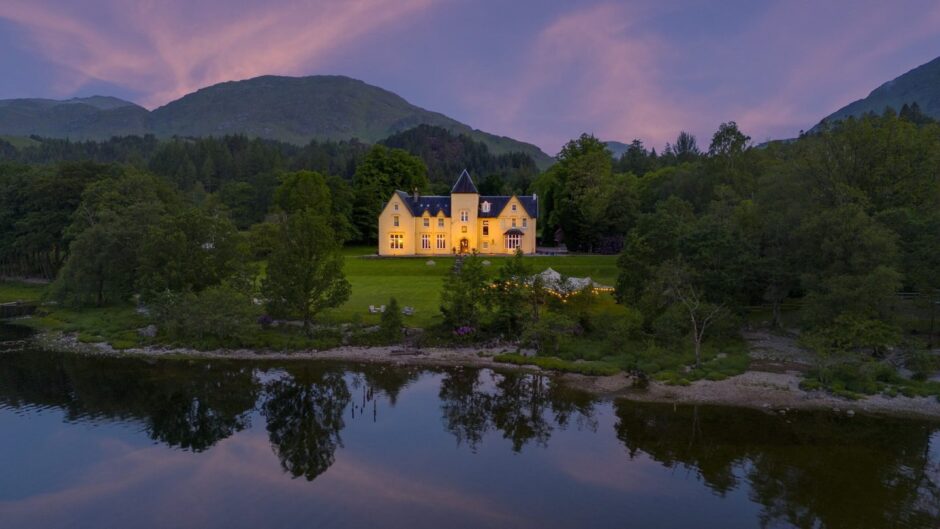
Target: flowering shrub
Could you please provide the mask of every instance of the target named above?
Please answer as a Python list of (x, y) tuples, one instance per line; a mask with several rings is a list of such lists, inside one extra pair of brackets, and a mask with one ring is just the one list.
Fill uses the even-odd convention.
[(462, 326), (455, 329), (454, 332), (455, 336), (462, 337), (468, 336), (474, 333), (474, 328), (469, 326)]

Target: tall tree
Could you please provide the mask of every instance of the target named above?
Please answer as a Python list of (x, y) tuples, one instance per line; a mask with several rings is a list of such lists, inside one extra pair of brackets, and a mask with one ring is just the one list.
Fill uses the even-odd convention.
[(429, 186), (426, 166), (420, 159), (401, 149), (391, 149), (382, 145), (374, 145), (356, 170), (353, 182), (356, 198), (353, 209), (355, 224), (364, 242), (373, 243), (377, 241), (377, 218), (395, 190), (424, 192)]

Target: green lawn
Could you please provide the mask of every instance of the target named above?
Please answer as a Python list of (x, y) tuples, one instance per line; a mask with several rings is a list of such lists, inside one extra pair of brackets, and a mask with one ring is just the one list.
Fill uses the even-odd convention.
[(9, 143), (18, 149), (22, 149), (28, 147), (37, 146), (41, 143), (28, 137), (20, 136), (4, 135), (0, 135), (0, 139)]
[[(366, 323), (379, 321), (379, 316), (368, 312), (369, 305), (386, 305), (391, 297), (395, 297), (401, 306), (415, 307), (416, 314), (405, 318), (406, 325), (413, 327), (424, 327), (440, 320), (439, 310), (440, 296), (444, 277), (453, 265), (454, 257), (432, 257), (435, 266), (427, 266), (428, 257), (402, 258), (374, 258), (375, 248), (352, 247), (345, 249), (345, 273), (352, 287), (351, 297), (342, 307), (326, 311), (321, 318), (331, 322), (360, 321)], [(590, 276), (599, 283), (613, 286), (617, 277), (616, 256), (532, 256), (526, 258), (534, 272), (540, 272), (550, 267), (563, 274), (578, 277)], [(487, 257), (482, 257), (492, 263), (488, 268), (493, 276), (508, 257)]]
[(38, 301), (41, 297), (47, 285), (19, 282), (14, 282), (0, 281), (0, 303), (4, 303), (20, 301)]

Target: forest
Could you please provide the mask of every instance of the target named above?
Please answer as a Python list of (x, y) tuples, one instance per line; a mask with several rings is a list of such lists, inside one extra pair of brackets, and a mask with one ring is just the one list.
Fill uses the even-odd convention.
[[(914, 375), (925, 377), (936, 368), (936, 317), (940, 280), (940, 124), (907, 107), (830, 124), (792, 140), (756, 145), (733, 121), (722, 124), (705, 145), (685, 131), (659, 153), (635, 139), (620, 159), (614, 159), (601, 141), (586, 133), (565, 145), (550, 168), (540, 173), (528, 155), (491, 155), (483, 144), (425, 125), (370, 145), (358, 141), (314, 142), (302, 147), (239, 136), (161, 141), (149, 136), (85, 142), (36, 138), (26, 147), (0, 141), (0, 272), (4, 277), (39, 277), (54, 281), (48, 295), (67, 307), (114, 306), (141, 299), (153, 306), (165, 330), (227, 334), (250, 313), (243, 300), (267, 299), (265, 318), (298, 317), (311, 333), (318, 314), (350, 297), (340, 255), (344, 245), (375, 245), (375, 220), (394, 188), (443, 193), (460, 168), (467, 167), (485, 193), (539, 193), (541, 245), (565, 244), (572, 253), (617, 255), (616, 315), (610, 325), (590, 321), (609, 316), (588, 308), (577, 314), (510, 286), (521, 274), (532, 272), (527, 261), (508, 260), (495, 276), (472, 264), (450, 274), (442, 291), (442, 335), (470, 328), (482, 339), (521, 336), (564, 356), (558, 340), (585, 338), (625, 347), (618, 330), (644, 352), (680, 346), (696, 369), (709, 357), (708, 343), (736, 337), (740, 329), (757, 324), (797, 333), (801, 343), (823, 358), (816, 378), (823, 384), (837, 378), (863, 393), (892, 377), (879, 361), (902, 350)], [(650, 354), (637, 354), (617, 365), (626, 369), (655, 372)], [(220, 313), (201, 330), (185, 329), (197, 310)], [(536, 305), (532, 318), (506, 316), (526, 312), (530, 302)], [(484, 287), (504, 296), (476, 296)]]

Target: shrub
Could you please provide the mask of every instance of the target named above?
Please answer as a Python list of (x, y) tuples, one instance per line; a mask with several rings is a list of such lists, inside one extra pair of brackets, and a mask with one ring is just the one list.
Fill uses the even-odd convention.
[(171, 339), (185, 341), (190, 340), (203, 341), (207, 338), (216, 338), (221, 345), (242, 345), (248, 331), (257, 320), (257, 310), (247, 295), (225, 284), (207, 288), (198, 294), (188, 293), (182, 294), (167, 291), (157, 295), (152, 307), (153, 317), (161, 331)]
[(401, 341), (403, 322), (401, 313), (396, 298), (392, 297), (389, 301), (387, 308), (381, 317), (379, 334), (389, 343), (397, 343)]
[(577, 373), (595, 376), (609, 376), (619, 373), (620, 369), (612, 365), (601, 362), (574, 362), (568, 361), (555, 357), (528, 357), (516, 354), (502, 354), (493, 357), (494, 361), (502, 363), (508, 363), (516, 365), (531, 365), (550, 370), (564, 372)]

